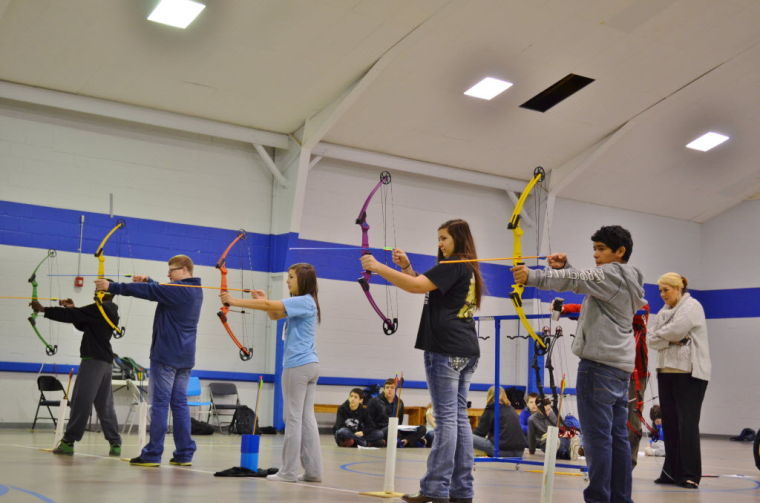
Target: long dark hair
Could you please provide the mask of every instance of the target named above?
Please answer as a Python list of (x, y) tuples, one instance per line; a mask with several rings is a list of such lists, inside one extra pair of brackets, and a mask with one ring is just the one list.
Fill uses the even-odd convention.
[(315, 302), (317, 309), (317, 314), (318, 322), (321, 322), (321, 312), (318, 297), (317, 275), (314, 267), (308, 263), (297, 263), (290, 266), (288, 270), (293, 270), (297, 279), (298, 295), (311, 295)]
[[(463, 259), (473, 259), (477, 258), (477, 254), (474, 241), (468, 223), (461, 219), (454, 219), (443, 223), (439, 226), (438, 230), (446, 229), (452, 237), (454, 241), (454, 249), (453, 254)], [(476, 305), (479, 309), (484, 289), (483, 281), (477, 261), (465, 264), (471, 268), (475, 281)], [(438, 254), (438, 261), (444, 260), (444, 257), (439, 247)]]

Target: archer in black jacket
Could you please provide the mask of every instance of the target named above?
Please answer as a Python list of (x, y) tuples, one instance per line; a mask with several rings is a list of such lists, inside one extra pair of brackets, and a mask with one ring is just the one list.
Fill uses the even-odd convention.
[(376, 443), (383, 438), (382, 432), (377, 429), (369, 415), (367, 408), (363, 405), (363, 391), (359, 388), (354, 388), (349, 392), (349, 397), (338, 409), (335, 423), (333, 427), (336, 443), (342, 447), (348, 447), (365, 446)]
[[(101, 424), (103, 433), (111, 446), (109, 454), (113, 456), (121, 456), (121, 439), (118, 428), (118, 422), (113, 403), (111, 379), (112, 375), (113, 355), (110, 341), (113, 331), (94, 303), (77, 309), (71, 299), (59, 300), (60, 307), (43, 307), (37, 300), (30, 303), (35, 312), (44, 312), (44, 316), (51, 320), (73, 324), (76, 329), (83, 332), (80, 348), (81, 361), (70, 402), (71, 408), (70, 418), (62, 440), (52, 452), (56, 454), (73, 455), (75, 442), (81, 440), (88, 422), (93, 404)], [(102, 307), (113, 323), (118, 323), (118, 306), (112, 302), (113, 295), (107, 294), (103, 297)]]

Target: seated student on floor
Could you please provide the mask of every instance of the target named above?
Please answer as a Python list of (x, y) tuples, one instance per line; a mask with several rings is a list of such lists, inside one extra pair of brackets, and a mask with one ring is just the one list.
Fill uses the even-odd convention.
[(659, 405), (653, 405), (650, 409), (650, 418), (652, 426), (657, 432), (657, 434), (652, 434), (650, 439), (649, 446), (645, 447), (644, 451), (647, 456), (665, 456), (664, 432), (663, 429), (661, 409)]
[(436, 422), (433, 408), (431, 402), (429, 402), (426, 408), (425, 417), (426, 425), (425, 423), (426, 428), (425, 441), (426, 447), (431, 448), (434, 440), (435, 434)]
[[(500, 387), (499, 408), (499, 456), (504, 457), (521, 457), (527, 444), (521, 430), (519, 417), (507, 397), (505, 390)], [(495, 413), (494, 396), (494, 388), (492, 385), (487, 392), (486, 406), (473, 433), (473, 449), (484, 451), (488, 457), (494, 456), (494, 417)]]
[(545, 436), (549, 426), (557, 426), (557, 417), (552, 408), (550, 399), (546, 398), (543, 406), (544, 412), (538, 410), (531, 415), (528, 424), (528, 447), (530, 454), (534, 454), (537, 447), (543, 451), (545, 448), (546, 440)]
[[(382, 437), (370, 446), (383, 446), (387, 445), (388, 425), (388, 419), (395, 416), (399, 418), (399, 425), (403, 424), (404, 408), (403, 401), (396, 396), (396, 382), (392, 377), (385, 381), (383, 389), (380, 394), (369, 401), (368, 408), (370, 417), (376, 427), (382, 431)], [(398, 431), (398, 443), (400, 447), (417, 447), (425, 445), (424, 438), (426, 431), (425, 426), (419, 426), (413, 431)]]
[(338, 408), (335, 423), (333, 427), (333, 431), (337, 445), (344, 447), (356, 447), (360, 446), (365, 447), (370, 443), (374, 443), (383, 438), (383, 433), (376, 429), (363, 402), (363, 391), (359, 388), (354, 388), (350, 391), (348, 399)]
[(538, 411), (536, 403), (538, 398), (538, 393), (532, 392), (528, 394), (526, 402), (526, 408), (522, 410), (519, 417), (520, 421), (521, 428), (527, 440), (528, 428), (528, 421), (532, 414)]

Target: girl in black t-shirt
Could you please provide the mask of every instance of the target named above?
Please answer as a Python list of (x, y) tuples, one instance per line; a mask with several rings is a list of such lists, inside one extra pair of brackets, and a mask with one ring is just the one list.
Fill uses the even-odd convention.
[[(473, 314), (480, 305), (483, 283), (477, 262), (449, 264), (439, 263), (421, 275), (415, 272), (406, 253), (398, 249), (393, 249), (393, 262), (401, 268), (400, 271), (380, 263), (371, 255), (362, 255), (361, 262), (365, 270), (376, 273), (406, 292), (426, 294), (415, 347), (423, 350), (427, 382), (437, 422), (436, 438), (427, 461), (427, 472), (420, 482), (420, 491), (415, 495), (406, 494), (401, 498), (408, 503), (471, 502), (473, 496), (472, 471), (473, 465), (472, 432), (467, 415), (467, 392), (480, 355)], [(458, 219), (445, 222), (438, 228), (438, 260), (477, 259), (474, 241), (466, 221)]]

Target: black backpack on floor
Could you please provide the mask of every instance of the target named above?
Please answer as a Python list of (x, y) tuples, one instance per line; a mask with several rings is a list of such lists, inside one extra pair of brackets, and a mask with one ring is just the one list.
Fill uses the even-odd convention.
[(208, 423), (197, 420), (195, 418), (191, 418), (191, 435), (210, 435), (214, 433), (214, 427)]
[(229, 427), (229, 432), (237, 434), (254, 434), (255, 412), (247, 406), (243, 405), (236, 406), (236, 408)]

